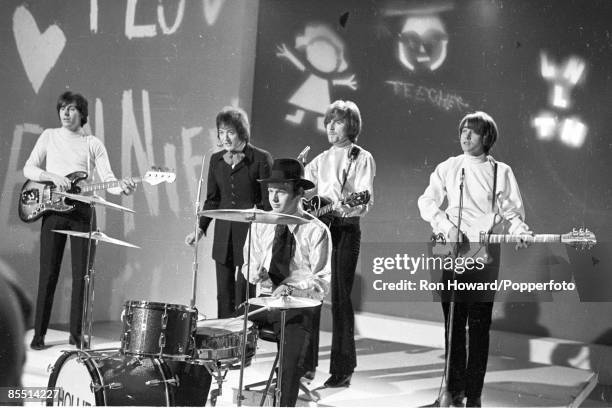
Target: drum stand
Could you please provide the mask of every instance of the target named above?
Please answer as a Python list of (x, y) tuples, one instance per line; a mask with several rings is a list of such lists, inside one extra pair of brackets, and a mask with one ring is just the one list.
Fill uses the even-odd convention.
[(245, 288), (244, 317), (243, 315), (243, 334), (241, 346), (241, 362), (239, 378), (239, 385), (237, 397), (237, 406), (241, 406), (244, 399), (243, 394), (243, 387), (244, 371), (246, 359), (247, 329), (247, 325), (250, 305), (249, 296), (250, 274), (251, 245), (252, 239), (252, 228), (253, 220), (250, 220), (248, 224), (248, 244), (247, 267), (247, 272)]
[[(86, 271), (84, 278), (84, 288), (81, 335), (77, 346), (81, 351), (87, 348), (90, 349), (92, 345), (91, 341), (92, 333), (93, 308), (94, 294), (94, 269), (91, 251), (92, 251), (92, 245), (97, 246), (97, 241), (92, 240), (93, 227), (93, 223), (95, 215), (95, 206), (94, 202), (90, 202), (90, 213), (89, 232), (87, 240), (87, 248)], [(89, 347), (84, 347), (86, 343)], [(85, 339), (87, 336), (87, 342)]]
[(211, 405), (214, 406), (216, 405), (217, 398), (222, 395), (222, 385), (229, 370), (229, 366), (224, 366), (222, 362), (215, 360), (204, 360), (203, 364), (211, 376), (217, 383), (217, 389), (211, 390), (210, 393), (210, 397)]

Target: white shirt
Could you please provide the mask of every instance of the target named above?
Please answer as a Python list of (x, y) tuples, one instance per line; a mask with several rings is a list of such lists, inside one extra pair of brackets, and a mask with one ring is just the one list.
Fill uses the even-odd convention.
[[(479, 218), (491, 212), (494, 166), (495, 160), (490, 156), (483, 154), (476, 157), (465, 154), (449, 158), (438, 165), (430, 177), (430, 182), (424, 193), (418, 200), (418, 205), (422, 218), (430, 223), (435, 233), (441, 232), (446, 236), (451, 228), (457, 224), (458, 220), (461, 174), (463, 168), (465, 170), (462, 221), (461, 230), (466, 232), (477, 222)], [(506, 163), (498, 162), (495, 211), (510, 223), (509, 234), (518, 234), (529, 231), (529, 227), (523, 221), (525, 216), (523, 204), (519, 188), (511, 168)], [(439, 209), (446, 197), (448, 205), (445, 211)]]
[[(308, 223), (299, 225), (293, 224), (288, 225), (290, 231), (294, 236), (296, 245), (294, 255), (290, 260), (289, 275), (282, 283), (298, 289), (293, 292), (293, 296), (306, 297), (322, 300), (329, 289), (331, 270), (332, 239), (328, 229), (319, 219), (314, 219)], [(272, 284), (270, 278), (262, 279), (260, 275), (260, 269), (269, 270), (272, 256), (272, 250), (276, 225), (272, 224), (252, 223), (252, 232), (250, 262), (250, 283), (259, 284), (260, 293), (271, 293)], [(242, 268), (243, 276), (247, 277), (249, 241), (249, 236), (247, 235), (243, 252), (245, 262)], [(322, 292), (315, 290), (315, 283), (324, 291)]]
[[(318, 195), (334, 202), (338, 202), (352, 193), (369, 191), (371, 198), (367, 204), (354, 207), (345, 216), (364, 216), (373, 205), (373, 182), (376, 169), (373, 156), (367, 151), (359, 146), (360, 153), (352, 163), (349, 157), (349, 153), (355, 143), (342, 147), (333, 146), (316, 157), (305, 166), (305, 178), (313, 182), (317, 187), (307, 192), (308, 196)], [(342, 185), (345, 173), (347, 173), (346, 182), (342, 190)]]
[[(78, 133), (72, 132), (64, 128), (45, 129), (38, 139), (24, 166), (24, 174), (26, 178), (35, 181), (41, 181), (41, 175), (44, 171), (42, 167), (44, 162), (46, 171), (64, 176), (77, 171), (85, 171), (88, 175), (88, 182), (92, 181), (92, 170), (96, 170), (102, 182), (117, 180), (110, 166), (107, 151), (103, 143), (95, 136), (82, 134), (82, 130)], [(113, 187), (107, 191), (117, 194), (121, 192), (121, 187)]]

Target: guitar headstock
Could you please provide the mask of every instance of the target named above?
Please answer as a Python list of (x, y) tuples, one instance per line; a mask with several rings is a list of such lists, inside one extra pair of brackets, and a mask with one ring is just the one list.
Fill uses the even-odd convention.
[(561, 235), (561, 241), (565, 244), (569, 245), (581, 250), (587, 249), (591, 249), (597, 242), (596, 237), (594, 233), (585, 228), (581, 228), (579, 229), (573, 228), (571, 232)]
[(165, 182), (171, 183), (175, 181), (176, 175), (173, 170), (168, 168), (162, 167), (152, 167), (151, 170), (146, 172), (142, 179), (151, 185), (156, 185)]
[(360, 205), (367, 204), (370, 200), (371, 196), (369, 190), (364, 191), (351, 194), (341, 202), (350, 207), (354, 207)]

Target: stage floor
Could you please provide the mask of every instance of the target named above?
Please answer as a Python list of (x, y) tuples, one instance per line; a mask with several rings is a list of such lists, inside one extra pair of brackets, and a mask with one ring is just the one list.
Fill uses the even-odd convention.
[[(319, 367), (315, 378), (308, 387), (319, 398), (319, 402), (307, 401), (302, 393), (297, 405), (316, 406), (391, 406), (416, 407), (433, 402), (438, 394), (444, 363), (444, 352), (440, 349), (362, 338), (357, 339), (358, 366), (353, 376), (350, 388), (326, 389), (321, 386), (328, 376), (331, 333), (322, 332), (320, 338)], [(595, 385), (595, 376), (592, 372), (571, 368), (537, 364), (496, 356), (490, 356), (482, 401), (484, 406), (507, 407), (546, 406), (608, 406), (606, 404), (587, 397)], [(28, 332), (25, 340), (28, 345), (27, 361), (23, 380), (24, 386), (37, 387), (46, 386), (49, 376), (48, 368), (56, 362), (63, 350), (76, 350), (68, 344), (68, 332), (49, 329), (46, 338), (47, 349), (39, 351), (29, 350), (32, 331)], [(267, 379), (276, 351), (276, 345), (259, 339), (257, 352), (251, 365), (244, 370), (244, 385)], [(118, 348), (121, 326), (119, 322), (95, 323), (92, 349)], [(239, 370), (229, 370), (216, 406), (235, 406), (235, 396), (239, 381)], [(41, 402), (27, 402), (28, 406), (41, 406)], [(214, 381), (211, 390), (217, 389)]]

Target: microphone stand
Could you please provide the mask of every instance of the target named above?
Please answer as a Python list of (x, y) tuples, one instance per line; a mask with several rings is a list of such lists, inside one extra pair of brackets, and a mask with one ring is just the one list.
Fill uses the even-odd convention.
[(197, 195), (195, 205), (195, 213), (194, 236), (195, 241), (194, 246), (194, 251), (192, 269), (192, 297), (190, 303), (191, 310), (195, 308), (196, 297), (197, 277), (199, 267), (198, 260), (198, 241), (199, 219), (198, 214), (201, 203), (200, 201), (202, 185), (203, 181), (203, 176), (205, 160), (205, 155), (203, 155), (201, 169), (201, 174), (198, 183)]
[[(451, 290), (448, 317), (448, 321), (446, 327), (447, 332), (446, 351), (445, 365), (442, 384), (438, 398), (432, 406), (439, 407), (449, 407), (452, 402), (452, 396), (448, 390), (448, 380), (450, 373), (451, 356), (452, 348), (454, 317), (456, 298), (456, 293), (454, 287)], [(457, 260), (462, 240), (461, 226), (463, 205), (463, 192), (465, 172), (462, 167), (460, 182), (459, 207), (456, 238), (453, 250), (453, 260)], [(456, 281), (456, 273), (453, 266), (452, 273), (452, 279)]]

